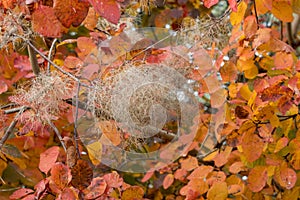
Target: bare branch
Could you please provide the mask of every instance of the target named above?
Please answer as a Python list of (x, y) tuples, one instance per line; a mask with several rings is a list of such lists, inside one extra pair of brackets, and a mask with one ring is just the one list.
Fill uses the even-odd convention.
[(65, 152), (67, 152), (67, 149), (64, 142), (62, 137), (59, 131), (56, 126), (52, 123), (50, 119), (48, 119), (48, 123), (54, 131), (56, 134), (58, 138), (59, 139), (62, 146)]
[[(55, 38), (52, 43), (49, 51), (48, 58), (50, 60), (52, 60), (52, 52), (54, 49), (56, 41), (57, 43), (57, 38)], [(47, 72), (49, 75), (50, 71), (50, 62), (48, 62), (47, 67)]]
[(9, 137), (17, 123), (18, 119), (18, 117), (28, 108), (24, 106), (23, 106), (16, 115), (13, 120), (10, 124), (3, 136), (0, 141), (0, 150), (1, 150), (4, 144)]

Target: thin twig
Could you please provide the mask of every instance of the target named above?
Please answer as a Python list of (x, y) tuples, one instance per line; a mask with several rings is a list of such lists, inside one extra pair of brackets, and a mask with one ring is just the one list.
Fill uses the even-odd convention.
[[(54, 49), (56, 41), (57, 43), (57, 38), (55, 38), (52, 43), (49, 51), (48, 58), (50, 60), (52, 60), (52, 52)], [(50, 62), (48, 62), (47, 67), (47, 74), (50, 74)]]
[(21, 107), (14, 108), (6, 110), (4, 110), (4, 114), (10, 114), (18, 112), (21, 110), (24, 109), (25, 112), (26, 109), (29, 109), (29, 107), (25, 107), (25, 110), (24, 107), (25, 106), (21, 106)]
[(0, 141), (0, 150), (1, 150), (4, 144), (9, 137), (17, 123), (18, 119), (19, 116), (25, 111), (27, 107), (23, 106), (21, 110), (19, 110), (19, 111), (16, 115), (13, 120), (10, 124), (3, 136)]
[(8, 103), (8, 104), (0, 106), (0, 109), (3, 109), (17, 105), (14, 103)]
[(60, 133), (59, 132), (59, 131), (56, 126), (52, 123), (50, 119), (48, 119), (48, 123), (54, 131), (56, 134), (58, 138), (59, 139), (62, 146), (65, 152), (67, 152), (67, 149), (64, 142), (62, 137)]
[(90, 86), (81, 82), (77, 77), (70, 73), (64, 70), (60, 67), (57, 65), (46, 56), (40, 51), (27, 39), (20, 35), (16, 35), (16, 36), (21, 38), (22, 39), (37, 53), (43, 58), (56, 68), (58, 70), (62, 73), (68, 76), (77, 82), (80, 82), (82, 86), (90, 88)]
[[(257, 11), (256, 4), (255, 0), (253, 0), (254, 4), (254, 10), (256, 19), (257, 25), (259, 24)], [(259, 27), (258, 25), (257, 29)]]
[(78, 145), (78, 134), (77, 130), (78, 126), (78, 115), (79, 103), (79, 99), (80, 85), (81, 87), (80, 82), (76, 82), (78, 83), (76, 93), (75, 111), (74, 126), (74, 141), (77, 154), (78, 159), (80, 159), (80, 153)]
[(283, 25), (284, 26), (282, 21), (280, 21), (280, 40), (283, 40), (283, 27), (284, 29)]

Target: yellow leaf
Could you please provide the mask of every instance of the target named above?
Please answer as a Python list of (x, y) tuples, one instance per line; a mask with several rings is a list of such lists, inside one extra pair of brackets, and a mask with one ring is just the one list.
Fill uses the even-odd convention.
[(271, 11), (274, 16), (280, 20), (284, 22), (292, 22), (293, 20), (293, 11), (292, 6), (289, 1), (273, 1), (272, 6), (272, 7)]
[(256, 65), (255, 65), (253, 60), (244, 60), (246, 61), (239, 59), (237, 63), (237, 66), (239, 70), (244, 72), (245, 76), (247, 79), (251, 79), (255, 78), (258, 74), (258, 69)]
[(94, 166), (95, 165), (99, 165), (101, 161), (102, 153), (102, 144), (98, 141), (97, 140), (96, 142), (89, 144), (86, 146), (88, 153), (90, 159)]
[(256, 0), (255, 3), (256, 1), (256, 6), (258, 14), (264, 14), (269, 11), (272, 7), (272, 0)]
[(3, 172), (6, 168), (7, 167), (7, 163), (1, 159), (0, 160), (0, 177), (1, 177)]
[(292, 7), (294, 12), (298, 14), (300, 14), (300, 0), (293, 0), (292, 3)]
[(246, 85), (244, 85), (241, 87), (239, 92), (242, 97), (246, 100), (249, 100), (251, 98), (252, 94), (252, 93), (249, 88), (248, 85), (244, 84)]
[(216, 183), (212, 185), (212, 186), (209, 190), (207, 194), (207, 199), (210, 200), (225, 200), (227, 198), (228, 194), (227, 184), (224, 182), (216, 182)]
[(237, 12), (232, 12), (230, 16), (230, 21), (233, 26), (236, 25), (240, 24), (244, 18), (245, 13), (247, 8), (247, 5), (243, 0), (239, 5), (237, 9)]

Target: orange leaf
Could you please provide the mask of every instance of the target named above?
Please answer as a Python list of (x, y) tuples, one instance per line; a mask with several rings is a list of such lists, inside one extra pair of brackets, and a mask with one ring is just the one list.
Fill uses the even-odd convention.
[(51, 168), (51, 172), (50, 183), (52, 185), (51, 189), (55, 191), (54, 192), (58, 193), (62, 191), (68, 184), (71, 180), (71, 175), (69, 170), (67, 166), (62, 163), (57, 163)]
[(300, 152), (298, 151), (296, 151), (293, 155), (291, 160), (290, 161), (290, 162), (292, 166), (295, 170), (300, 170)]
[(254, 192), (258, 192), (262, 190), (266, 184), (268, 177), (267, 172), (267, 168), (264, 166), (257, 166), (252, 169), (251, 170), (248, 176), (248, 186), (250, 190)]
[(181, 166), (182, 168), (188, 170), (186, 171), (190, 171), (196, 168), (197, 166), (198, 168), (198, 161), (196, 157), (188, 156), (188, 157), (184, 159), (180, 159)]
[(93, 31), (96, 26), (98, 21), (98, 17), (96, 13), (94, 8), (92, 7), (90, 7), (88, 13), (86, 17), (82, 23), (85, 27), (91, 31)]
[(209, 185), (213, 185), (219, 182), (224, 182), (226, 179), (226, 174), (222, 171), (214, 171), (210, 173), (209, 174), (207, 177), (207, 182)]
[(286, 137), (282, 137), (284, 138), (281, 138), (277, 141), (274, 152), (275, 153), (279, 152), (280, 150), (287, 146), (287, 145), (289, 141), (290, 140)]
[(143, 183), (147, 181), (153, 176), (154, 172), (155, 171), (151, 171), (146, 173), (141, 181), (142, 183), (143, 181)]
[(186, 178), (187, 172), (188, 174), (187, 170), (180, 168), (176, 170), (174, 174), (174, 178), (182, 181)]
[(80, 25), (87, 15), (88, 13), (89, 8), (89, 4), (87, 2), (83, 2), (79, 0), (54, 0), (54, 4), (53, 6), (55, 15), (56, 15), (59, 20), (64, 26), (68, 28), (72, 25), (75, 27)]
[(59, 153), (59, 148), (58, 146), (54, 146), (48, 149), (44, 152), (40, 154), (40, 156), (39, 169), (46, 174), (48, 173), (48, 172), (52, 167), (55, 163), (58, 157)]
[(243, 162), (239, 161), (234, 163), (229, 167), (229, 171), (234, 174), (236, 174), (240, 172), (240, 171), (244, 171), (246, 168), (246, 167)]
[(264, 14), (270, 10), (272, 9), (272, 0), (256, 0), (256, 5), (258, 14)]
[(224, 82), (229, 82), (236, 79), (237, 75), (237, 69), (234, 63), (230, 61), (228, 62), (226, 62), (224, 66), (220, 68), (220, 71), (223, 83)]
[(224, 200), (226, 199), (228, 195), (228, 191), (226, 182), (220, 182), (216, 183), (208, 190), (207, 197), (210, 200)]
[(201, 195), (207, 192), (209, 187), (207, 183), (202, 179), (193, 179), (189, 181), (188, 184), (180, 189), (180, 194), (186, 196), (188, 196), (190, 192), (191, 193), (195, 196)]
[(254, 64), (254, 60), (243, 60), (239, 59), (237, 63), (237, 67), (239, 70), (244, 72), (246, 78), (249, 79), (254, 79), (258, 74), (258, 69), (256, 65)]
[(257, 24), (255, 16), (251, 15), (252, 16), (248, 16), (244, 21), (243, 28), (246, 38), (249, 38), (255, 35), (256, 32), (258, 27)]
[(99, 127), (104, 135), (109, 139), (112, 144), (116, 146), (120, 144), (121, 140), (120, 133), (118, 130), (116, 125), (115, 122), (111, 121), (100, 121), (99, 123), (98, 121)]
[(32, 16), (32, 20), (33, 30), (37, 32), (46, 37), (53, 37), (53, 38), (57, 37), (61, 37), (63, 29), (61, 24), (56, 17), (54, 12), (53, 8), (47, 6), (43, 6), (41, 5), (33, 12)]
[(247, 160), (247, 161), (252, 162), (258, 159), (261, 155), (263, 151), (264, 146), (264, 142), (263, 141), (258, 135), (254, 134), (255, 128), (255, 127), (247, 131), (242, 137), (242, 144), (243, 153), (245, 156)]
[(202, 166), (197, 167), (188, 177), (187, 179), (190, 180), (199, 178), (197, 179), (201, 179), (206, 178), (209, 173), (213, 171), (214, 168), (211, 166), (202, 165)]
[(97, 177), (93, 179), (89, 187), (84, 190), (85, 195), (85, 199), (95, 199), (101, 196), (105, 191), (107, 187), (107, 184), (104, 179), (100, 177)]
[(272, 7), (271, 11), (274, 16), (280, 20), (284, 22), (292, 22), (293, 20), (293, 11), (292, 6), (290, 2), (291, 1), (272, 1)]
[(230, 15), (230, 21), (233, 26), (236, 25), (240, 24), (241, 23), (243, 19), (247, 8), (247, 4), (243, 1), (238, 5), (237, 12), (232, 12)]
[(167, 174), (169, 175), (165, 176), (163, 183), (163, 188), (166, 189), (167, 189), (173, 184), (174, 180), (174, 175), (172, 174)]
[(283, 69), (281, 70), (285, 69), (290, 71), (292, 67), (294, 64), (294, 62), (292, 54), (283, 52), (277, 52), (274, 57), (274, 61), (275, 69)]
[(144, 191), (141, 187), (137, 186), (132, 186), (128, 188), (122, 193), (122, 198), (120, 199), (125, 200), (142, 199), (144, 195)]

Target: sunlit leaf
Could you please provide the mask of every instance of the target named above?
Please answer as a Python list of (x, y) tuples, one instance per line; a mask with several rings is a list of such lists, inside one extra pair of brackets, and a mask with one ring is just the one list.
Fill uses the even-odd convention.
[(102, 153), (102, 143), (98, 141), (94, 142), (90, 144), (86, 145), (86, 146), (88, 153), (90, 159), (94, 166), (95, 165), (99, 165), (101, 161)]
[(243, 162), (239, 161), (234, 163), (229, 167), (229, 171), (234, 174), (236, 174), (240, 172), (240, 171), (244, 171), (246, 168), (246, 167)]
[(73, 1), (67, 0), (54, 0), (54, 4), (53, 6), (54, 12), (57, 17), (62, 24), (66, 27), (68, 28), (72, 25), (75, 27), (80, 25), (87, 15), (89, 8), (89, 4), (85, 2), (83, 2), (79, 0), (71, 0)]
[(220, 183), (216, 183), (208, 190), (207, 197), (210, 200), (225, 200), (227, 197), (228, 193), (227, 184), (224, 182), (218, 182)]
[(239, 59), (237, 63), (237, 68), (242, 71), (244, 72), (246, 78), (249, 79), (254, 79), (258, 74), (258, 69), (256, 65), (255, 65), (253, 60), (243, 60)]
[(247, 8), (247, 4), (243, 1), (238, 5), (237, 12), (232, 12), (230, 15), (230, 21), (232, 25), (235, 25), (240, 24), (243, 19)]
[(274, 177), (275, 181), (279, 183), (281, 186), (286, 188), (287, 189), (292, 189), (295, 185), (297, 180), (297, 176), (296, 172), (292, 169), (286, 166), (286, 164), (282, 164), (276, 171)]
[(248, 176), (248, 186), (252, 192), (258, 192), (262, 190), (266, 184), (268, 176), (267, 175), (267, 168), (264, 166), (257, 166), (252, 169), (251, 170)]
[(264, 14), (270, 10), (272, 9), (272, 0), (256, 0), (256, 6), (258, 14)]
[(294, 65), (294, 61), (292, 55), (288, 53), (282, 52), (277, 52), (274, 57), (274, 62), (275, 68), (280, 70), (281, 68), (281, 70), (285, 69), (287, 70), (291, 70), (293, 65)]
[(292, 16), (293, 11), (292, 6), (290, 2), (291, 1), (272, 1), (272, 7), (271, 11), (273, 15), (284, 22), (292, 22), (293, 20), (293, 14)]
[(282, 137), (284, 138), (280, 138), (276, 143), (276, 146), (274, 152), (275, 153), (277, 153), (278, 152), (286, 146), (287, 146), (287, 145), (289, 141), (290, 140), (286, 137)]
[(226, 179), (226, 174), (222, 171), (214, 171), (210, 173), (209, 173), (207, 177), (206, 181), (210, 186), (220, 182), (224, 182)]
[(52, 167), (55, 163), (58, 157), (59, 153), (59, 148), (58, 146), (54, 146), (48, 149), (40, 155), (39, 169), (46, 174), (48, 173), (48, 172)]

